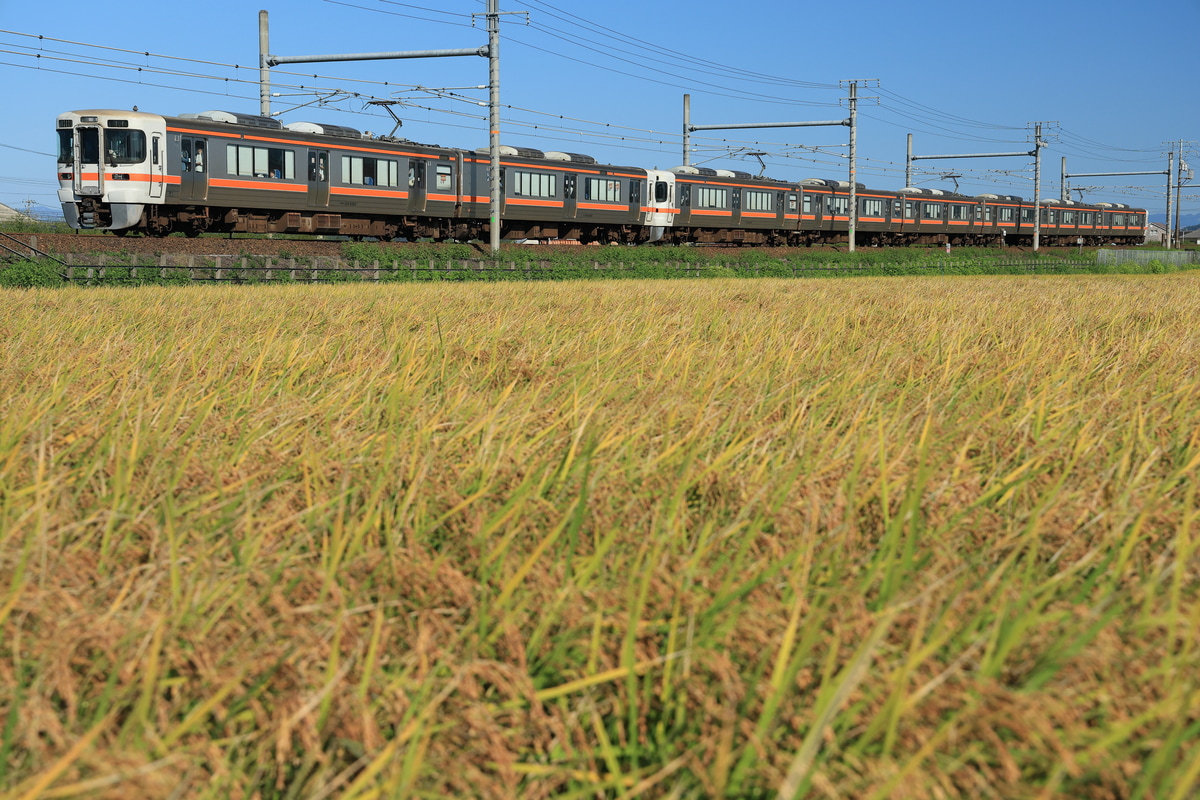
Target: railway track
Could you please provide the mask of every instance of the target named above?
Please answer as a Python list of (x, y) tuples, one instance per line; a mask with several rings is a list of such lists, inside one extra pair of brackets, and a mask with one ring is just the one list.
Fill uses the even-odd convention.
[[(346, 240), (321, 240), (310, 237), (282, 238), (232, 238), (216, 235), (193, 238), (174, 236), (159, 238), (133, 236), (121, 237), (99, 234), (45, 233), (12, 233), (10, 237), (55, 255), (67, 254), (81, 256), (104, 254), (136, 255), (148, 257), (166, 254), (172, 256), (254, 256), (293, 257), (297, 259), (334, 258), (342, 254)], [(425, 254), (430, 247), (453, 247), (428, 243), (372, 242), (394, 258), (404, 260), (407, 252), (419, 249)], [(845, 250), (844, 245), (806, 248), (754, 248), (778, 258), (798, 257), (818, 251)], [(719, 258), (741, 248), (726, 246), (709, 246), (695, 248)], [(490, 254), (484, 243), (475, 243), (471, 258), (487, 260)], [(539, 245), (537, 249), (546, 251), (579, 250), (578, 245)], [(1010, 247), (1005, 251), (1014, 256), (1031, 252), (1032, 247)], [(518, 248), (524, 245), (508, 244), (505, 248)], [(1045, 248), (1051, 253), (1058, 248)]]

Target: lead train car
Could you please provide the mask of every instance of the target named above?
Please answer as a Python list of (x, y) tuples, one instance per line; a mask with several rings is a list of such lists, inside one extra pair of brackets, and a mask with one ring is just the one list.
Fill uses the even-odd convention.
[[(178, 230), (192, 236), (205, 232), (299, 233), (464, 240), (486, 238), (489, 232), (489, 166), (486, 148), (472, 152), (366, 135), (349, 128), (301, 122), (284, 126), (276, 119), (217, 111), (168, 117), (134, 111), (92, 110), (64, 113), (57, 119), (59, 195), (67, 222), (74, 227), (164, 235)], [(681, 166), (670, 171), (603, 165), (588, 156), (503, 147), (501, 165), (501, 234), (503, 238), (633, 243), (653, 242), (805, 245), (847, 242), (849, 189), (846, 182), (813, 179), (794, 184), (723, 170)], [(1012, 196), (984, 195), (975, 198), (929, 190), (874, 191), (858, 186), (857, 242), (866, 245), (1030, 243), (1033, 235), (1033, 204)], [(1145, 211), (1104, 204), (1092, 206), (1057, 200), (1042, 200), (1042, 241), (1047, 244), (1139, 243), (1144, 235)]]

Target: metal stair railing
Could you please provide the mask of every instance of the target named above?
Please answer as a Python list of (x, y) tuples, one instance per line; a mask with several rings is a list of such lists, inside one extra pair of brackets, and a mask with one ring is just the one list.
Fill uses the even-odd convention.
[(53, 255), (40, 249), (9, 234), (0, 231), (0, 248), (19, 258), (30, 258), (26, 253), (9, 245), (4, 240), (14, 243), (30, 253), (34, 257), (46, 259), (56, 263), (64, 270), (58, 272), (59, 276), (65, 280), (69, 279), (66, 270), (70, 268), (65, 262)]

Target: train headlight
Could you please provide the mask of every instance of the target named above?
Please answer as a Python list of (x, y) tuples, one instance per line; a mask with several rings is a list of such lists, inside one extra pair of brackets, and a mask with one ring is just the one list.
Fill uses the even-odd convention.
[(71, 181), (73, 178), (73, 172), (63, 172), (58, 174), (59, 179), (63, 181)]
[(111, 180), (128, 181), (129, 179), (129, 174), (125, 173), (114, 173), (110, 175)]

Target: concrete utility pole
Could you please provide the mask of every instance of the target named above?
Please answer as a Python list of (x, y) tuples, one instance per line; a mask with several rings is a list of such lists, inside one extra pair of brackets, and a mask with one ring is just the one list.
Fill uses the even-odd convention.
[(266, 57), (269, 52), (268, 17), (268, 11), (260, 9), (259, 14), (260, 77), (260, 115), (270, 117), (270, 72)]
[[(1183, 158), (1184, 144), (1195, 144), (1195, 142), (1187, 142), (1180, 140), (1178, 144), (1179, 159), (1177, 171), (1175, 206), (1175, 216), (1173, 225), (1174, 233), (1174, 240), (1177, 242), (1181, 241), (1180, 223), (1181, 195), (1181, 188), (1183, 181), (1192, 179), (1192, 171)], [(1172, 220), (1168, 219), (1169, 226)]]
[(907, 134), (907, 145), (906, 166), (904, 187), (912, 187), (912, 168), (913, 154), (912, 149), (913, 133)]
[(1041, 213), (1040, 205), (1041, 185), (1041, 151), (1043, 144), (1041, 137), (1042, 127), (1041, 123), (1035, 123), (1035, 174), (1034, 197), (1034, 217), (1035, 223), (1034, 227), (1033, 248), (1035, 252), (1039, 249), (1040, 243)]
[(1174, 236), (1171, 222), (1172, 218), (1172, 204), (1173, 198), (1172, 194), (1174, 166), (1174, 150), (1168, 152), (1167, 188), (1165, 228), (1166, 226), (1166, 245), (1167, 249), (1173, 249), (1174, 243)]
[(849, 94), (848, 103), (850, 115), (849, 164), (849, 195), (848, 246), (849, 252), (854, 252), (856, 245), (856, 231), (858, 215), (857, 195), (856, 158), (857, 89), (858, 81), (852, 80), (849, 84)]
[(686, 166), (690, 166), (690, 157), (691, 145), (690, 141), (691, 127), (691, 113), (690, 94), (683, 94), (683, 156), (682, 165)]
[(487, 16), (489, 69), (489, 147), (490, 169), (490, 202), (489, 217), (490, 249), (494, 258), (500, 251), (501, 219), (501, 191), (499, 91), (499, 19), (498, 0), (488, 0)]
[(857, 105), (859, 99), (877, 100), (877, 97), (871, 97), (859, 98), (857, 91), (859, 83), (872, 84), (877, 87), (879, 83), (878, 79), (855, 79), (839, 81), (840, 85), (846, 85), (849, 91), (848, 101), (850, 133), (849, 142), (849, 185), (848, 250), (854, 253), (856, 246), (856, 233), (858, 217), (857, 192)]

